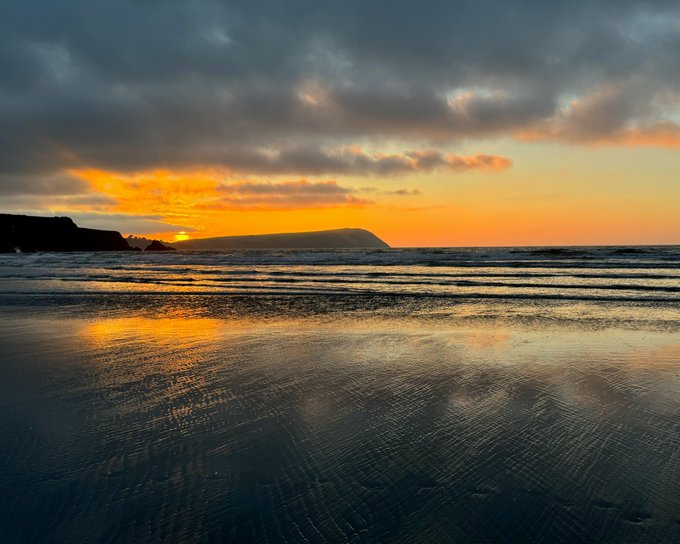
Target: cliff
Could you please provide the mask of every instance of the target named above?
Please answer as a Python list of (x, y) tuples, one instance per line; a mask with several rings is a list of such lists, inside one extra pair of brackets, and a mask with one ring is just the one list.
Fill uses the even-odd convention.
[(128, 251), (132, 250), (119, 232), (83, 228), (79, 228), (69, 217), (55, 217), (51, 218), (20, 215), (0, 214), (0, 252), (32, 252), (41, 251), (45, 252), (92, 251)]
[(292, 249), (361, 248), (389, 248), (389, 245), (367, 230), (361, 229), (339, 229), (313, 232), (220, 237), (189, 240), (172, 243), (178, 249)]

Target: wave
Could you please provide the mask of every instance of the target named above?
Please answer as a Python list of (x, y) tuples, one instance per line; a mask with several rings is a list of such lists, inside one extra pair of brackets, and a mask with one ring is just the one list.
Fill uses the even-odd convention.
[(80, 292), (118, 294), (153, 294), (157, 293), (235, 295), (273, 294), (290, 295), (364, 295), (525, 300), (680, 302), (680, 247), (630, 247), (492, 248), (425, 248), (394, 250), (275, 250), (183, 251), (159, 254), (134, 253), (14, 254), (0, 256), (0, 294), (54, 293), (72, 297)]
[(97, 290), (87, 291), (77, 290), (56, 292), (52, 291), (36, 291), (32, 292), (12, 291), (0, 292), (0, 299), (5, 303), (8, 298), (17, 299), (28, 299), (36, 297), (73, 298), (107, 297), (116, 296), (153, 297), (196, 297), (200, 298), (217, 297), (237, 298), (242, 297), (293, 297), (304, 296), (327, 297), (347, 296), (355, 298), (408, 299), (426, 299), (456, 301), (494, 300), (517, 301), (567, 301), (633, 303), (660, 303), (674, 309), (680, 302), (680, 297), (653, 296), (645, 297), (636, 296), (626, 297), (603, 295), (573, 295), (534, 293), (529, 294), (515, 293), (478, 293), (470, 294), (416, 293), (405, 291), (379, 292), (355, 290), (344, 291), (325, 289), (312, 290), (302, 289), (252, 289), (247, 289), (182, 293), (174, 291), (154, 290), (137, 291), (131, 290), (121, 290), (114, 293), (107, 290)]

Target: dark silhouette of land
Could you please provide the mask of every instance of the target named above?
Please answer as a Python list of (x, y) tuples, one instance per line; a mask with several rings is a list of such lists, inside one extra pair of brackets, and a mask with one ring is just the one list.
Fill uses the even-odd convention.
[(389, 245), (369, 231), (363, 229), (350, 228), (342, 229), (308, 232), (257, 235), (233, 236), (187, 240), (173, 243), (173, 246), (179, 249), (283, 249), (368, 248), (389, 248)]
[(127, 240), (117, 231), (91, 229), (78, 227), (69, 217), (41, 217), (7, 214), (0, 214), (0, 252), (38, 252), (105, 251), (129, 251), (143, 249), (149, 251), (171, 251), (175, 249), (288, 249), (389, 248), (388, 244), (367, 230), (354, 228), (307, 232), (258, 235), (215, 237), (174, 242), (171, 246), (156, 240), (130, 236)]
[(133, 251), (119, 232), (84, 228), (78, 227), (69, 217), (38, 217), (22, 215), (0, 214), (0, 252), (38, 252), (99, 251)]
[(158, 240), (154, 240), (143, 250), (148, 251), (176, 251), (175, 248), (164, 244)]
[(130, 247), (135, 248), (142, 250), (146, 249), (154, 240), (145, 237), (139, 236), (128, 235), (125, 239)]

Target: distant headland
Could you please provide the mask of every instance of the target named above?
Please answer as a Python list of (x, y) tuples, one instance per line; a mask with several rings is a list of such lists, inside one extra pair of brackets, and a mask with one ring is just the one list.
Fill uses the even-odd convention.
[(354, 248), (389, 248), (389, 245), (372, 233), (364, 229), (352, 228), (307, 232), (235, 236), (219, 237), (187, 240), (173, 243), (173, 246), (179, 249), (331, 249)]
[(367, 230), (352, 228), (309, 232), (206, 238), (176, 242), (169, 246), (158, 241), (137, 237), (124, 238), (119, 232), (78, 227), (69, 217), (43, 217), (7, 214), (0, 214), (0, 253), (29, 252), (115, 251), (131, 251), (143, 249), (150, 251), (160, 251), (176, 249), (330, 249), (353, 248), (389, 248), (388, 244)]

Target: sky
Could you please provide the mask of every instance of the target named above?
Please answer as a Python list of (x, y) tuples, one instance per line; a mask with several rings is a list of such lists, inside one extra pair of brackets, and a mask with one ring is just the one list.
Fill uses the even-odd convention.
[(0, 212), (70, 216), (80, 225), (169, 240), (188, 238), (356, 227), (369, 229), (393, 246), (680, 244), (680, 3), (674, 0), (468, 0), (378, 1), (246, 0), (3, 0), (0, 10)]

